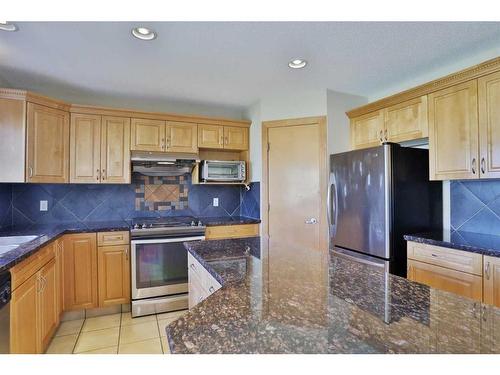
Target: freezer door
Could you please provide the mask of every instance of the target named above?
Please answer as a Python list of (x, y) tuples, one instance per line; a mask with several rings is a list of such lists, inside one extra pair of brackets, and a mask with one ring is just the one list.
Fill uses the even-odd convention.
[(330, 247), (335, 246), (386, 259), (390, 258), (391, 189), (391, 145), (384, 145), (379, 147), (331, 155), (330, 160), (329, 210), (330, 230)]

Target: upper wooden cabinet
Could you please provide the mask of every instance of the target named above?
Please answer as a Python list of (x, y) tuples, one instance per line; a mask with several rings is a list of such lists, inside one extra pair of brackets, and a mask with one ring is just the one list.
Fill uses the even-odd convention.
[(169, 122), (166, 123), (166, 128), (165, 132), (166, 136), (166, 144), (165, 151), (169, 152), (190, 153), (198, 153), (198, 128), (197, 124), (181, 122)]
[(70, 143), (70, 182), (77, 183), (130, 183), (130, 118), (78, 114), (72, 113), (71, 118)]
[(248, 150), (249, 144), (248, 137), (248, 128), (235, 126), (226, 126), (206, 124), (198, 124), (198, 147), (206, 149), (222, 149), (240, 151)]
[(238, 127), (224, 126), (224, 149), (233, 150), (248, 150), (249, 145), (248, 138), (248, 128)]
[(479, 137), (477, 81), (474, 80), (433, 93), (429, 95), (429, 142), (430, 176), (431, 180), (468, 179), (479, 178), (479, 160), (478, 137)]
[(382, 110), (370, 113), (351, 119), (351, 145), (353, 149), (359, 149), (373, 147), (381, 144), (383, 140), (384, 124), (384, 112)]
[(224, 127), (218, 125), (198, 124), (198, 147), (202, 148), (219, 149), (224, 148)]
[(98, 306), (97, 279), (97, 258), (96, 233), (83, 233), (77, 234), (65, 235), (63, 243), (64, 281), (64, 309), (69, 310), (93, 308)]
[(131, 121), (131, 150), (142, 151), (149, 151), (158, 152), (165, 151), (165, 138), (166, 122), (158, 120), (142, 119), (133, 118)]
[(0, 182), (25, 182), (25, 158), (26, 124), (26, 103), (20, 100), (5, 98), (0, 98), (0, 138), (2, 141), (2, 147), (0, 147), (0, 165), (2, 165), (0, 173)]
[(64, 111), (32, 103), (27, 103), (27, 134), (26, 147), (27, 151), (26, 164), (26, 182), (49, 183), (62, 183), (69, 182), (69, 113)]
[(384, 140), (391, 142), (401, 142), (428, 137), (427, 95), (386, 108), (384, 112)]
[(479, 120), (479, 136), (480, 152), (479, 171), (481, 177), (494, 178), (500, 178), (500, 71), (478, 79)]

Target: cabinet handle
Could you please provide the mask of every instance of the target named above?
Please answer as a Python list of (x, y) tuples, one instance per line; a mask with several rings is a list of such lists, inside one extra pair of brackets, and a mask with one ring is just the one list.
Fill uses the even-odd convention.
[(39, 274), (37, 277), (37, 288), (36, 292), (39, 293), (41, 293), (42, 289), (42, 282), (41, 277)]
[(161, 140), (161, 149), (164, 150), (165, 150), (165, 140), (163, 137)]
[(33, 176), (33, 169), (30, 165), (28, 168), (29, 172), (29, 178), (32, 178)]
[(96, 180), (99, 181), (100, 177), (100, 171), (101, 170), (97, 169), (97, 175)]
[(474, 158), (473, 157), (471, 166), (472, 168), (472, 173), (475, 174), (476, 174), (476, 158)]
[(484, 174), (485, 174), (485, 159), (483, 156), (481, 159), (481, 173)]
[(198, 302), (204, 301), (203, 300), (203, 296), (200, 296)]
[(220, 140), (219, 144), (223, 145), (224, 143), (224, 137), (222, 136), (220, 136)]
[(379, 139), (382, 144), (383, 142), (383, 137), (382, 136), (383, 132), (384, 131), (380, 130), (379, 135)]
[(385, 129), (384, 132), (385, 137), (385, 141), (388, 141), (388, 136), (387, 129)]
[(167, 146), (166, 146), (168, 150), (171, 146), (171, 141), (170, 137), (167, 137)]
[(106, 174), (104, 168), (102, 171), (102, 180), (106, 180)]
[(127, 262), (129, 259), (129, 251), (128, 246), (125, 250), (125, 255)]
[(487, 321), (486, 306), (483, 306), (482, 309), (482, 315), (481, 313), (483, 321), (485, 322)]
[(228, 145), (228, 137), (225, 137), (225, 144)]
[(210, 286), (209, 291), (210, 293), (214, 293), (215, 291), (214, 287), (212, 286)]
[(192, 270), (196, 270), (196, 268), (194, 264), (192, 263), (190, 266), (190, 267)]
[(487, 262), (485, 268), (485, 275), (487, 280), (491, 279), (490, 278), (490, 262)]

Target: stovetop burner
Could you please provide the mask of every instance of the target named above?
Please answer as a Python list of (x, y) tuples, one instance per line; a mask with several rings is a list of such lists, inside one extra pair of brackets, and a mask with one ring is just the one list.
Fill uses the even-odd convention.
[(177, 217), (171, 217), (153, 218), (149, 217), (145, 218), (137, 218), (132, 220), (131, 233), (133, 237), (141, 237), (155, 235), (155, 236), (162, 235), (173, 235), (199, 233), (204, 234), (205, 227), (201, 221), (194, 217), (188, 216), (181, 216)]

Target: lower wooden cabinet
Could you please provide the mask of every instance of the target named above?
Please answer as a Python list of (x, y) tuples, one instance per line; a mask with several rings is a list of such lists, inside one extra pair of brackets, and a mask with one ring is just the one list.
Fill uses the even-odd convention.
[(488, 304), (494, 305), (500, 307), (500, 258), (488, 256), (484, 256), (484, 302)]
[(122, 304), (130, 302), (130, 266), (129, 245), (117, 245), (115, 246), (104, 246), (98, 248), (98, 285), (99, 307), (105, 307), (118, 304)]
[(41, 347), (43, 351), (48, 347), (49, 343), (59, 324), (59, 311), (57, 295), (58, 294), (57, 290), (58, 286), (57, 281), (58, 278), (56, 261), (54, 258), (40, 270), (39, 276), (42, 283), (39, 294), (39, 324)]
[(64, 283), (64, 310), (68, 310), (85, 309), (97, 307), (98, 303), (97, 274), (97, 246), (96, 233), (66, 234), (63, 241)]
[(259, 224), (243, 224), (241, 225), (213, 226), (207, 227), (205, 235), (206, 239), (217, 239), (240, 238), (258, 236), (259, 234)]

